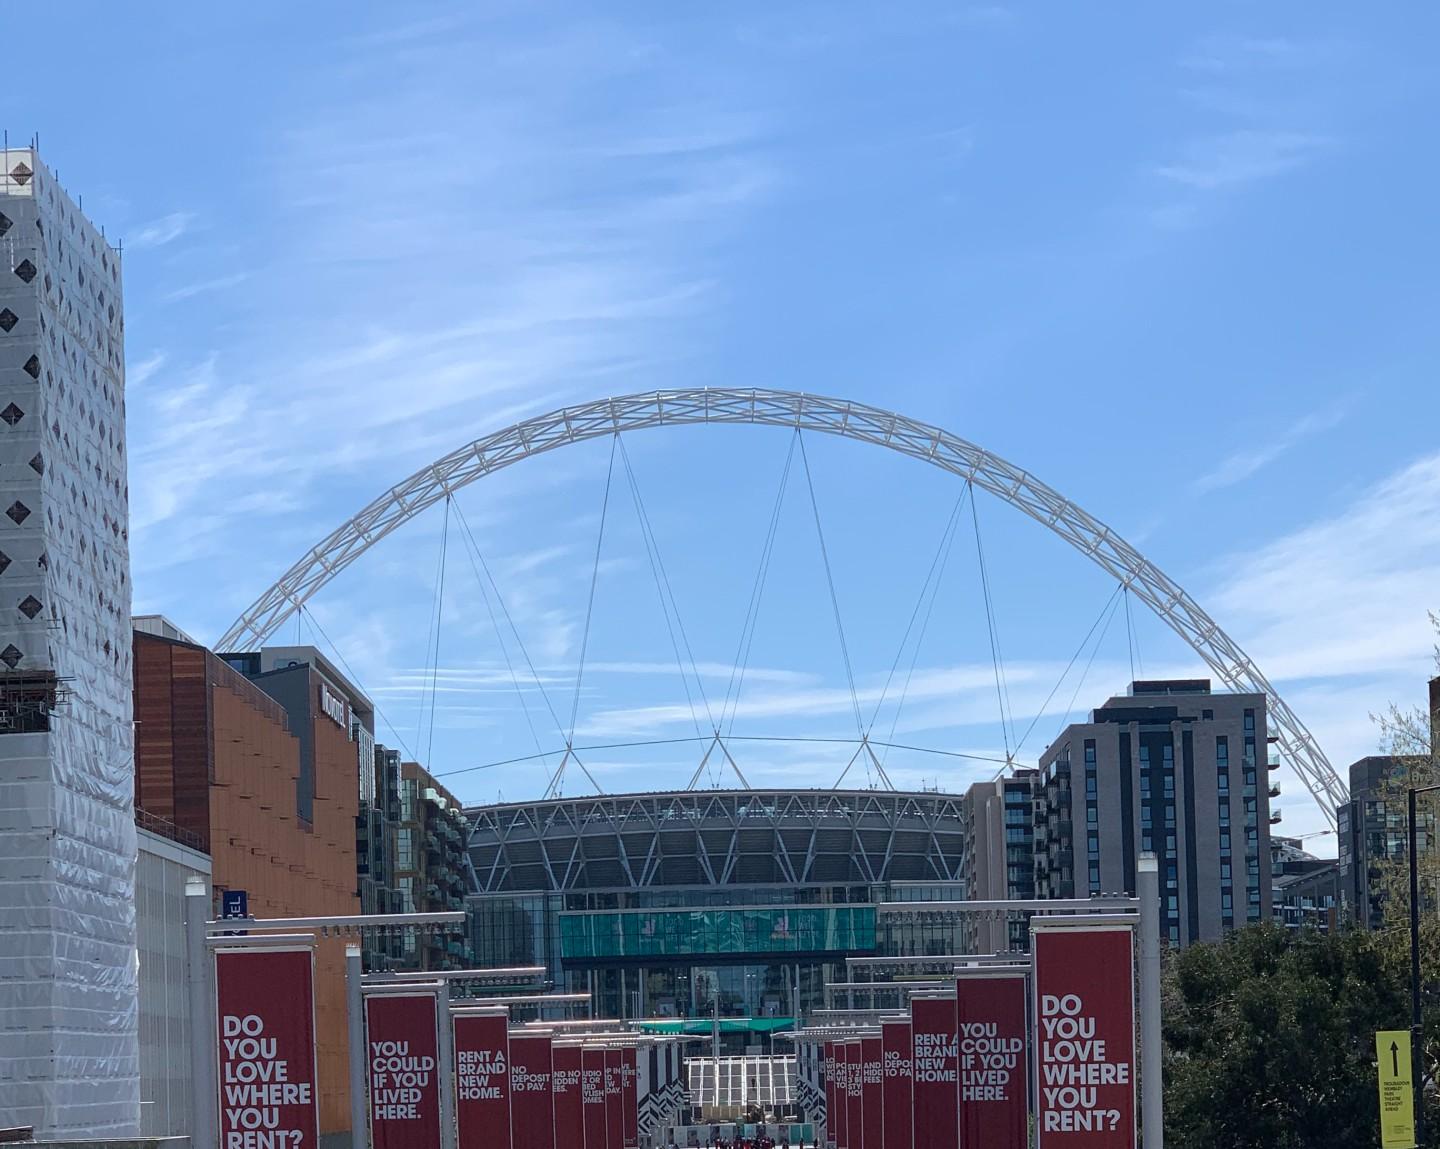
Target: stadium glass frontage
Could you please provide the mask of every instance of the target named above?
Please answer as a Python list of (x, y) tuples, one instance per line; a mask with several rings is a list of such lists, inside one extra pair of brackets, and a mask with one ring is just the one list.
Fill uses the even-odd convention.
[(825, 1004), (825, 984), (847, 981), (845, 958), (958, 953), (960, 928), (952, 915), (881, 915), (877, 903), (960, 900), (963, 833), (958, 796), (870, 791), (690, 791), (671, 793), (573, 798), (470, 809), (470, 853), (477, 889), (468, 899), (478, 965), (544, 965), (557, 989), (590, 992), (596, 1017), (704, 1019), (706, 1032), (718, 1014), (726, 1047), (737, 1052)]

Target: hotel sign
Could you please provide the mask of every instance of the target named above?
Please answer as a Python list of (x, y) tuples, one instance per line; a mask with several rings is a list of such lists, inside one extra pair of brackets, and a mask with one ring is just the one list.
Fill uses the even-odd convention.
[(331, 691), (328, 685), (322, 681), (319, 686), (319, 700), (320, 710), (335, 723), (348, 732), (350, 727), (348, 705), (345, 699)]

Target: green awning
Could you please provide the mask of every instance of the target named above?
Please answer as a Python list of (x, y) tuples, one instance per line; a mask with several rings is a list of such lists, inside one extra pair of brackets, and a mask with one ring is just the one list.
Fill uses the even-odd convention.
[[(719, 1024), (720, 1034), (753, 1033), (769, 1034), (794, 1029), (794, 1018), (790, 1017), (768, 1018), (721, 1018)], [(663, 1035), (711, 1035), (714, 1030), (714, 1020), (698, 1019), (668, 1021), (644, 1021), (637, 1023), (643, 1031)]]

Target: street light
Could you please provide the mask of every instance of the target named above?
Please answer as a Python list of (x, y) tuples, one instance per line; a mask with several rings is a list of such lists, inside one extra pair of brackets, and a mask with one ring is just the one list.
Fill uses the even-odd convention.
[(1417, 1143), (1424, 1144), (1424, 1114), (1423, 1097), (1424, 1063), (1422, 1057), (1423, 1025), (1421, 989), (1419, 886), (1417, 829), (1417, 794), (1440, 791), (1440, 785), (1408, 788), (1408, 851), (1409, 871), (1412, 1021), (1411, 1026), (1413, 1072), (1412, 1084)]

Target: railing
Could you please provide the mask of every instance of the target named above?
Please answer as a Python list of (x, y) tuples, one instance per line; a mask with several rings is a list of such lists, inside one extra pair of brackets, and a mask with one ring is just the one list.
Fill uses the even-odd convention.
[(150, 832), (203, 853), (209, 853), (201, 836), (137, 806), (134, 811), (136, 826)]

